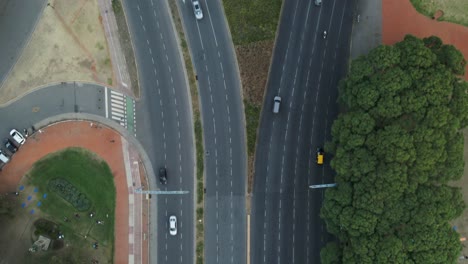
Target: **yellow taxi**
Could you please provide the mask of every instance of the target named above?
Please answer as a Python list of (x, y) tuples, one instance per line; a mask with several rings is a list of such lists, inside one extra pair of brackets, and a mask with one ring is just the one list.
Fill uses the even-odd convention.
[(322, 148), (318, 147), (317, 149), (316, 156), (316, 161), (318, 165), (323, 165), (324, 159), (324, 152)]

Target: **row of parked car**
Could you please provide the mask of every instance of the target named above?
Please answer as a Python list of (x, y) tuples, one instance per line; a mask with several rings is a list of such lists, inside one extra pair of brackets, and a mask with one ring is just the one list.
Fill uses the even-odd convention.
[(6, 148), (6, 152), (4, 149), (0, 149), (0, 169), (7, 163), (9, 162), (14, 153), (16, 153), (20, 146), (24, 144), (26, 140), (25, 136), (23, 136), (20, 132), (13, 128), (10, 132), (10, 136), (4, 139), (4, 147)]

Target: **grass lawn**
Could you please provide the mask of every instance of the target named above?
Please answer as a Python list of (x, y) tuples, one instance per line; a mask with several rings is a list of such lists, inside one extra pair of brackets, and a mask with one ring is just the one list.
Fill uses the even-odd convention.
[[(77, 148), (71, 148), (51, 154), (36, 163), (26, 177), (23, 183), (26, 188), (37, 188), (39, 197), (47, 194), (40, 208), (40, 213), (45, 218), (58, 224), (65, 237), (65, 242), (75, 248), (72, 252), (80, 252), (80, 256), (94, 255), (99, 254), (106, 261), (101, 263), (112, 263), (114, 250), (114, 218), (116, 198), (113, 176), (107, 164), (95, 155), (83, 149)], [(91, 202), (89, 209), (81, 212), (56, 192), (49, 187), (49, 181), (58, 178), (65, 179)], [(93, 249), (91, 244), (97, 241), (99, 245), (98, 250)], [(103, 221), (105, 224), (97, 224), (97, 220)], [(88, 216), (91, 212), (95, 213), (93, 217)], [(74, 256), (75, 261), (80, 257)]]
[(224, 8), (234, 43), (236, 45), (248, 44), (254, 42), (269, 39), (273, 39), (275, 35), (279, 18), (282, 0), (223, 0)]
[(468, 0), (410, 0), (411, 2), (418, 12), (422, 14), (431, 18), (437, 10), (442, 10), (444, 14), (439, 20), (456, 23), (461, 25), (468, 26)]

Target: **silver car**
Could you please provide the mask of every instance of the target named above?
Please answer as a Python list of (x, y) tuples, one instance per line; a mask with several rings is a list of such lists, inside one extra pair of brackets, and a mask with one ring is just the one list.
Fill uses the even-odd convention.
[(15, 129), (12, 129), (10, 132), (10, 136), (19, 144), (24, 144), (26, 140), (22, 134)]
[(200, 3), (198, 2), (200, 1), (192, 1), (193, 8), (195, 16), (197, 20), (201, 20), (203, 18), (203, 14)]
[(177, 235), (177, 220), (176, 216), (172, 215), (169, 218), (169, 229), (170, 235), (174, 236)]

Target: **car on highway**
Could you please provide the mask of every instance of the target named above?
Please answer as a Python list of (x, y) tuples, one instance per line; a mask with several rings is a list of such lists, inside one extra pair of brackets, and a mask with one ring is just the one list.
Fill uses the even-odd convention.
[(275, 96), (274, 98), (273, 113), (279, 113), (281, 101), (281, 97), (279, 96)]
[(320, 147), (318, 147), (316, 153), (316, 163), (319, 165), (323, 165), (324, 159), (324, 152), (322, 148)]
[(26, 140), (22, 134), (15, 129), (12, 129), (10, 132), (10, 136), (18, 143), (22, 145), (24, 144)]
[(167, 172), (165, 168), (163, 167), (162, 166), (159, 170), (159, 179), (161, 184), (167, 184)]
[(5, 137), (4, 144), (7, 150), (13, 154), (14, 153), (17, 151), (17, 148), (10, 139), (6, 138)]
[(321, 6), (322, 2), (322, 0), (315, 0), (314, 2), (316, 6)]
[(174, 236), (177, 235), (177, 220), (176, 216), (172, 215), (169, 218), (169, 229), (170, 235)]
[(197, 20), (201, 20), (203, 18), (203, 14), (200, 3), (198, 2), (200, 1), (192, 1), (192, 4), (195, 16)]

